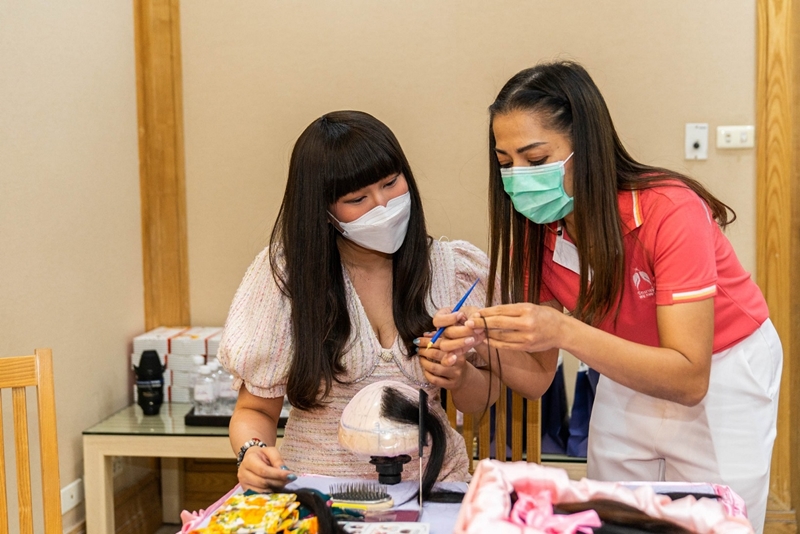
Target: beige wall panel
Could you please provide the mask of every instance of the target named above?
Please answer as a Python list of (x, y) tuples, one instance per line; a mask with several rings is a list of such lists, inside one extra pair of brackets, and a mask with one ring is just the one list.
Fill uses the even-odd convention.
[(487, 245), (487, 108), (504, 82), (519, 70), (544, 59), (569, 58), (585, 63), (606, 97), (623, 140), (638, 159), (692, 174), (735, 208), (741, 220), (728, 232), (743, 263), (749, 271), (755, 268), (754, 185), (754, 150), (710, 151), (708, 161), (688, 162), (683, 159), (684, 122), (709, 122), (713, 147), (716, 125), (754, 124), (755, 10), (754, 0), (642, 2), (637, 0), (551, 2), (523, 0), (475, 1), (452, 0), (391, 2), (368, 0), (243, 1), (228, 3), (195, 0), (181, 5), (191, 317), (195, 324), (222, 324), (233, 294), (249, 262), (266, 243), (282, 197), (291, 146), (306, 125), (326, 111), (348, 108), (368, 111), (390, 125), (404, 147), (420, 185), (431, 234)]
[[(0, 151), (0, 355), (31, 354), (36, 346), (53, 348), (61, 486), (83, 476), (81, 431), (130, 402), (129, 340), (143, 329), (143, 300), (133, 24), (131, 3), (88, 0), (77, 2), (0, 2)], [(75, 523), (80, 510), (65, 519), (65, 528)]]

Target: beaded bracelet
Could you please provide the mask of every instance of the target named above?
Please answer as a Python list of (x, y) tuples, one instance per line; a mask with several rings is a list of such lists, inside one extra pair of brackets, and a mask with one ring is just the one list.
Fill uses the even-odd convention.
[(263, 442), (257, 438), (253, 438), (245, 443), (241, 446), (237, 458), (237, 468), (240, 467), (246, 452), (249, 448), (255, 446), (262, 447), (267, 447), (267, 444)]

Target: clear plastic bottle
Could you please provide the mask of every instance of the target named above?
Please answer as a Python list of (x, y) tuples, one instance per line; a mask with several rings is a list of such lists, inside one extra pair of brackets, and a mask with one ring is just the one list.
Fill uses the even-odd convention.
[(215, 396), (215, 403), (212, 410), (212, 415), (218, 415), (220, 412), (220, 392), (219, 373), (220, 365), (217, 359), (209, 359), (207, 365), (211, 371), (211, 376), (214, 380)]
[(235, 377), (224, 368), (220, 366), (217, 376), (217, 382), (219, 386), (218, 407), (218, 411), (221, 415), (232, 416), (238, 397), (238, 392), (232, 388)]
[(216, 396), (215, 381), (211, 373), (210, 367), (206, 365), (201, 365), (198, 370), (198, 375), (194, 384), (192, 397), (195, 415), (212, 415), (213, 413), (217, 398)]
[(189, 372), (190, 375), (188, 384), (190, 388), (193, 388), (196, 381), (198, 375), (198, 371), (201, 366), (205, 364), (205, 357), (202, 355), (194, 355), (190, 357), (192, 358), (193, 366)]

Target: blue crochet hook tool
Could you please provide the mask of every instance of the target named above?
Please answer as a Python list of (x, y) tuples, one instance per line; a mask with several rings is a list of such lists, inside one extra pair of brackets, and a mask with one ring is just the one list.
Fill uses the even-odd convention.
[[(459, 311), (472, 291), (480, 280), (481, 279), (476, 279), (476, 280), (454, 307), (452, 313)], [(426, 348), (431, 348), (436, 341), (440, 338), (446, 327), (440, 327), (436, 332), (432, 339), (428, 344)]]

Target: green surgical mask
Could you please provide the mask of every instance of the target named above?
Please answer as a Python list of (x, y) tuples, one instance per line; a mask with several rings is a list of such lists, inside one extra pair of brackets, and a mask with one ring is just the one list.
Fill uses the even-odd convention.
[(572, 212), (574, 201), (564, 190), (565, 163), (572, 157), (573, 152), (564, 160), (540, 166), (500, 168), (504, 189), (511, 199), (514, 206), (517, 211), (532, 221), (539, 224), (548, 224), (561, 219), (568, 214)]

